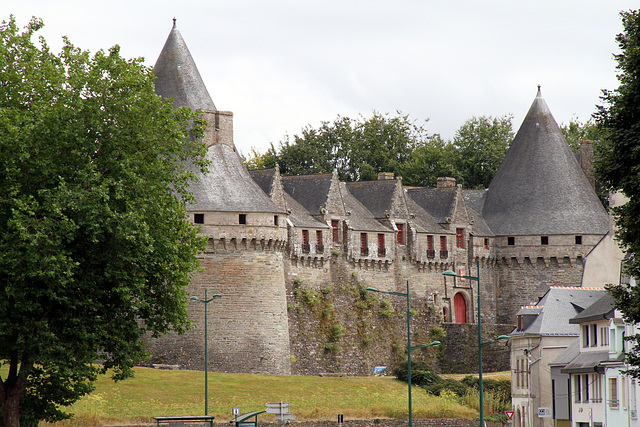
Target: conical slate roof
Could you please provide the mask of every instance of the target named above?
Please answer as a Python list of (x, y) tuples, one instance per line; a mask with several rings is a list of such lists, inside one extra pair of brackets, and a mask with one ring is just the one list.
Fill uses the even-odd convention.
[(176, 26), (175, 17), (173, 27), (157, 60), (153, 70), (157, 78), (155, 84), (156, 93), (163, 97), (174, 97), (173, 107), (177, 108), (185, 105), (193, 110), (200, 109), (217, 110), (209, 94), (186, 44)]
[(482, 212), (487, 224), (496, 235), (605, 234), (608, 230), (608, 217), (561, 132), (538, 88), (538, 93), (531, 107), (488, 189)]

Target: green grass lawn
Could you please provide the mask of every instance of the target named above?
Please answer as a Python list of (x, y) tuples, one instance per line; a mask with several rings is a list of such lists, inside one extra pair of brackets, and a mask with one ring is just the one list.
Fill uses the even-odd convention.
[[(291, 413), (295, 414), (297, 420), (335, 420), (340, 413), (348, 419), (407, 418), (407, 384), (390, 377), (343, 377), (279, 376), (209, 373), (209, 415), (216, 416), (216, 422), (225, 422), (233, 418), (232, 409), (237, 406), (242, 413), (264, 410), (266, 402), (289, 401)], [(70, 421), (59, 423), (55, 426), (92, 426), (118, 424), (151, 423), (153, 416), (204, 415), (204, 373), (197, 371), (174, 371), (136, 368), (135, 377), (115, 384), (109, 377), (102, 377), (96, 384), (95, 392), (85, 397), (69, 409), (76, 416)], [(413, 418), (473, 418), (478, 415), (476, 411), (460, 404), (453, 399), (443, 399), (429, 395), (419, 388), (413, 387)], [(274, 415), (261, 414), (258, 420), (275, 421)]]

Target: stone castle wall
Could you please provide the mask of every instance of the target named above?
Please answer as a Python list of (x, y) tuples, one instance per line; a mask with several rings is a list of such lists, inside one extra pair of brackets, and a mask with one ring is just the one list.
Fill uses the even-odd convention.
[[(288, 324), (284, 278), (283, 251), (275, 249), (265, 249), (261, 246), (239, 249), (210, 245), (201, 256), (201, 272), (196, 274), (188, 293), (203, 299), (206, 288), (209, 297), (217, 293), (223, 295), (207, 305), (208, 329), (208, 349), (209, 369), (213, 371), (287, 375), (291, 373)], [(204, 304), (197, 301), (188, 300), (188, 312), (192, 323), (199, 326), (182, 336), (172, 334), (150, 342), (153, 355), (152, 363), (178, 364), (185, 369), (204, 370)]]

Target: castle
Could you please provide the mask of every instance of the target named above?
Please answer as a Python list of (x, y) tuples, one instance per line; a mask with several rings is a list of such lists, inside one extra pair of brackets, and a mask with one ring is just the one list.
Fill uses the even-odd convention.
[[(479, 268), (483, 328), (487, 325), (513, 325), (519, 306), (538, 300), (552, 286), (580, 286), (585, 258), (608, 231), (608, 217), (578, 161), (566, 143), (539, 90), (494, 179), (487, 190), (464, 190), (451, 178), (440, 178), (436, 188), (405, 187), (400, 178), (381, 170), (377, 182), (340, 182), (336, 173), (305, 176), (281, 176), (278, 170), (247, 171), (233, 144), (232, 113), (216, 109), (186, 45), (175, 24), (154, 67), (157, 94), (174, 99), (174, 105), (201, 111), (209, 125), (204, 141), (208, 147), (209, 171), (191, 186), (197, 202), (187, 207), (189, 218), (209, 240), (188, 293), (202, 297), (205, 290), (223, 295), (209, 305), (209, 368), (216, 371), (278, 374), (327, 373), (372, 374), (374, 365), (388, 365), (404, 339), (402, 309), (407, 300), (368, 301), (363, 286), (374, 286), (382, 291), (405, 292), (408, 281), (416, 329), (437, 325), (447, 328), (476, 322), (476, 282), (441, 275), (445, 270), (474, 275)], [(204, 304), (190, 303), (188, 309), (193, 323), (200, 327), (182, 336), (168, 335), (149, 344), (155, 362), (179, 364), (185, 368), (202, 369)], [(395, 317), (375, 304), (398, 305)], [(324, 301), (321, 312), (316, 308), (317, 301)]]

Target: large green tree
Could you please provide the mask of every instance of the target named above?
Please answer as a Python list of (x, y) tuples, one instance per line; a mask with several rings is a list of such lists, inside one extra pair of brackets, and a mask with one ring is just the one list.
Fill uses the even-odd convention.
[(196, 140), (203, 134), (203, 121), (184, 108), (176, 110), (155, 95), (152, 71), (139, 59), (128, 60), (121, 57), (117, 46), (92, 56), (66, 40), (60, 54), (52, 53), (44, 40), (33, 41), (43, 22), (33, 18), (21, 33), (13, 17), (0, 25), (0, 283), (0, 363), (9, 367), (0, 378), (0, 406), (5, 427), (19, 427), (20, 421), (57, 420), (70, 416), (59, 409), (91, 391), (97, 375), (111, 369), (116, 380), (132, 375), (132, 366), (146, 356), (142, 338), (174, 330), (180, 332), (188, 326), (185, 288), (198, 265), (197, 254), (204, 245), (195, 228), (186, 221), (185, 202), (191, 198), (187, 188), (194, 177), (184, 165), (190, 162), (203, 171), (205, 147)]
[(249, 168), (273, 167), (278, 163), (282, 174), (299, 175), (319, 173), (329, 173), (336, 169), (341, 179), (351, 181), (376, 179), (378, 172), (386, 172), (401, 173), (403, 165), (410, 161), (414, 151), (428, 137), (425, 129), (409, 119), (408, 115), (398, 114), (394, 115), (382, 114), (374, 111), (371, 117), (360, 117), (356, 119), (338, 116), (333, 122), (322, 122), (319, 128), (306, 127), (302, 129), (301, 134), (289, 137), (279, 144), (278, 151), (273, 146), (263, 155), (259, 155), (254, 151), (246, 163)]
[[(596, 120), (602, 131), (602, 137), (600, 143), (596, 145), (596, 160), (595, 169), (598, 180), (611, 191), (620, 191), (630, 199), (622, 206), (612, 208), (618, 228), (617, 236), (623, 247), (631, 257), (626, 267), (631, 275), (640, 278), (640, 46), (640, 13), (636, 10), (621, 13), (624, 32), (616, 37), (621, 53), (614, 55), (617, 63), (619, 86), (613, 91), (603, 91), (602, 99), (606, 105), (597, 107)], [(616, 300), (617, 307), (621, 310), (627, 320), (633, 322), (640, 322), (640, 288), (636, 286), (617, 285), (608, 287)], [(636, 377), (640, 377), (640, 334), (629, 338), (635, 342), (633, 350), (627, 354), (627, 360), (634, 366), (633, 373)]]
[(487, 116), (473, 117), (467, 120), (456, 132), (453, 140), (453, 144), (457, 151), (457, 181), (466, 188), (487, 188), (496, 172), (505, 155), (514, 136), (512, 128), (512, 115), (507, 115), (498, 117)]

